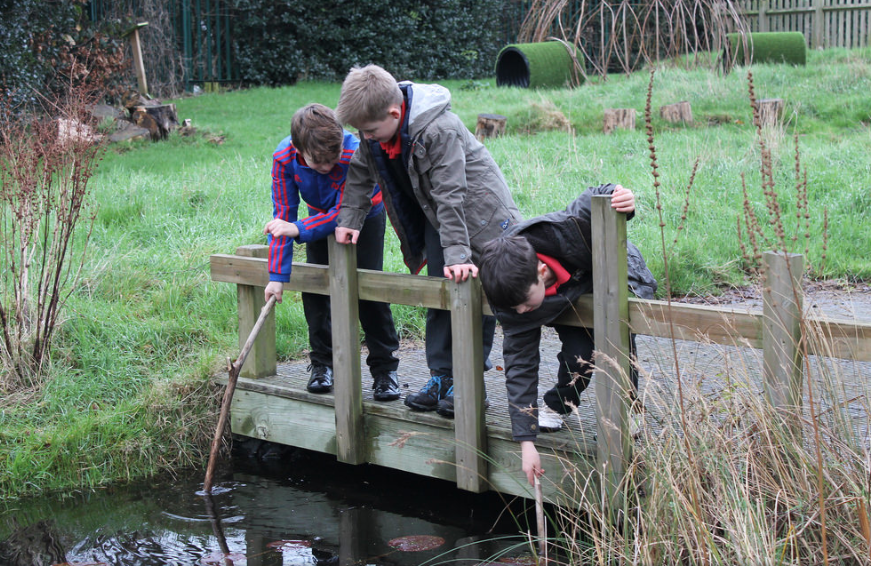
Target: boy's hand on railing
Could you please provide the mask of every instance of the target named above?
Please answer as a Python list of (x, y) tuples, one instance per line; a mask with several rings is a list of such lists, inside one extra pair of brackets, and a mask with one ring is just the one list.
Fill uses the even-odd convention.
[(632, 213), (635, 209), (635, 197), (631, 190), (625, 188), (617, 184), (611, 196), (611, 205), (617, 212), (626, 213)]
[(264, 234), (270, 234), (274, 237), (284, 236), (292, 238), (295, 238), (299, 236), (299, 230), (296, 224), (285, 221), (281, 219), (275, 218), (267, 223), (264, 229)]
[(270, 297), (275, 296), (277, 304), (282, 302), (283, 288), (283, 283), (278, 281), (270, 281), (267, 285), (265, 289), (265, 299), (268, 303)]
[(470, 275), (474, 278), (476, 278), (478, 274), (478, 268), (473, 264), (453, 264), (455, 265), (445, 266), (443, 272), (445, 277), (456, 282), (466, 281)]
[(355, 244), (357, 243), (360, 231), (344, 227), (338, 227), (337, 225), (335, 232), (335, 237), (337, 242), (343, 244)]

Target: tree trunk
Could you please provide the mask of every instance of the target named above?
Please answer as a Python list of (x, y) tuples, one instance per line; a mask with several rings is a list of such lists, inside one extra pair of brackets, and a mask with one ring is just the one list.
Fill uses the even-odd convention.
[(683, 101), (676, 103), (662, 106), (660, 109), (660, 116), (668, 122), (673, 123), (683, 122), (689, 124), (693, 124), (693, 119), (691, 105), (688, 101)]
[(605, 134), (609, 134), (617, 128), (635, 130), (636, 109), (632, 108), (626, 109), (604, 109), (604, 123), (603, 130)]
[(507, 122), (507, 117), (496, 114), (478, 114), (475, 135), (478, 140), (482, 142), (486, 138), (497, 137), (505, 133)]
[(163, 104), (155, 106), (136, 106), (130, 120), (138, 125), (148, 129), (151, 133), (151, 138), (155, 141), (166, 138), (170, 131), (178, 127), (179, 125), (176, 108), (174, 104)]
[(784, 103), (783, 99), (774, 98), (772, 99), (761, 99), (757, 101), (757, 103), (759, 114), (760, 125), (764, 127), (771, 127), (776, 125), (780, 122), (783, 111)]

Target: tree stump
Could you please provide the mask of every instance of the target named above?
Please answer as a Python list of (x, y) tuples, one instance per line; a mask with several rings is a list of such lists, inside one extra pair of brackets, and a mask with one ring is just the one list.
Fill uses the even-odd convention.
[(130, 119), (136, 124), (147, 129), (151, 132), (151, 137), (154, 141), (166, 138), (170, 131), (178, 127), (179, 125), (176, 108), (175, 104), (162, 104), (154, 106), (136, 106)]
[(775, 126), (779, 123), (782, 116), (784, 105), (784, 99), (774, 98), (772, 99), (761, 99), (757, 101), (758, 113), (761, 127), (770, 127)]
[(478, 114), (475, 132), (475, 136), (479, 141), (483, 142), (484, 138), (497, 137), (505, 133), (508, 117), (496, 114)]
[(693, 124), (693, 119), (691, 105), (688, 101), (683, 101), (676, 103), (662, 106), (660, 109), (660, 116), (668, 122), (673, 123), (683, 122), (689, 124)]
[(605, 134), (609, 134), (617, 128), (635, 130), (636, 109), (632, 108), (626, 109), (604, 109), (604, 125), (603, 130)]

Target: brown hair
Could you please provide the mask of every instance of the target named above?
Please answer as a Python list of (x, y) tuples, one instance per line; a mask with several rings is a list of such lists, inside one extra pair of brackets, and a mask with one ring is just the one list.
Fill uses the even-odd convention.
[(403, 94), (393, 76), (380, 66), (370, 64), (364, 67), (355, 66), (350, 70), (343, 83), (337, 109), (339, 120), (344, 124), (350, 124), (357, 128), (364, 123), (385, 120), (392, 105), (401, 105), (403, 100)]
[(344, 131), (333, 110), (321, 104), (313, 103), (299, 109), (293, 116), (291, 124), (292, 141), (297, 150), (307, 155), (317, 163), (328, 163), (338, 158), (341, 154), (344, 138)]
[(538, 258), (534, 249), (524, 236), (507, 236), (488, 241), (483, 247), (479, 261), (479, 276), (486, 296), (491, 306), (498, 309), (511, 309), (527, 301), (530, 289), (538, 280)]

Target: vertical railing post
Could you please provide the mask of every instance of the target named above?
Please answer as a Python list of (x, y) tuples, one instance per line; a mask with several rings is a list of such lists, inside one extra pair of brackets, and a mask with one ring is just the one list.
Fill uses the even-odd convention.
[(329, 236), (329, 268), (334, 384), (336, 423), (336, 440), (337, 460), (355, 465), (365, 462), (366, 450), (363, 419), (359, 329), (358, 325), (359, 311), (359, 294), (357, 280), (357, 269), (356, 246), (337, 243), (334, 236)]
[(461, 283), (450, 283), (452, 338), (454, 385), (457, 484), (459, 488), (474, 492), (481, 492), (487, 489), (487, 466), (486, 461), (487, 441), (484, 415), (485, 411), (484, 404), (485, 391), (483, 373), (482, 306), (482, 294), (480, 282), (476, 277)]
[(612, 210), (610, 196), (592, 196), (592, 239), (594, 306), (594, 329), (596, 352), (595, 388), (597, 403), (597, 464), (609, 507), (618, 510), (623, 508), (622, 487), (626, 467), (631, 457), (632, 446), (628, 423), (631, 390), (629, 349), (626, 215)]
[(804, 257), (800, 254), (788, 254), (780, 252), (765, 252), (763, 256), (765, 264), (765, 281), (763, 287), (763, 337), (764, 385), (767, 398), (772, 405), (781, 412), (793, 430), (800, 430), (802, 399), (802, 351), (801, 347), (802, 333), (801, 329), (802, 301), (801, 279), (804, 268)]
[[(260, 378), (277, 374), (275, 311), (273, 310), (268, 316), (251, 349), (239, 373), (240, 377), (253, 378)], [(264, 287), (249, 285), (237, 285), (237, 303), (239, 338), (239, 347), (241, 351), (265, 303)], [(257, 258), (268, 258), (268, 247), (264, 245), (245, 245), (237, 248), (235, 253), (239, 256)]]
[(769, 0), (759, 0), (759, 8), (758, 12), (759, 24), (759, 32), (769, 32), (769, 22), (767, 13), (768, 3)]

